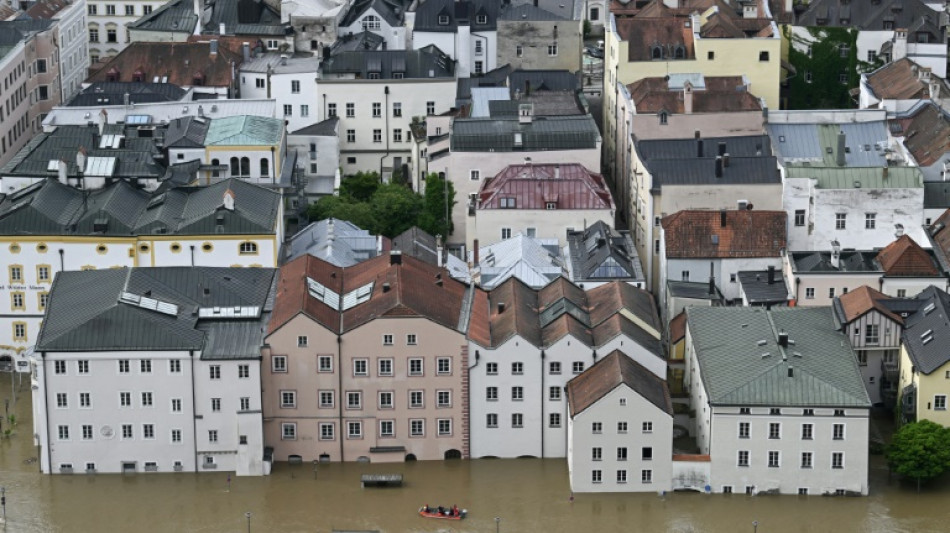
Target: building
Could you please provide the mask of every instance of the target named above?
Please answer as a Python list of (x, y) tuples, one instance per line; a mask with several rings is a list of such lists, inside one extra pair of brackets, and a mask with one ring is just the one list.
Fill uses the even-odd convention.
[(862, 109), (885, 109), (892, 113), (907, 111), (922, 99), (938, 99), (942, 95), (947, 98), (949, 88), (945, 80), (933, 74), (929, 68), (922, 67), (907, 57), (889, 63), (869, 73), (862, 73), (858, 106)]
[(275, 269), (165, 267), (161, 268), (127, 268), (61, 273), (53, 283), (46, 318), (40, 330), (32, 360), (33, 379), (34, 433), (42, 473), (101, 473), (233, 471), (240, 475), (262, 475), (270, 472), (263, 459), (260, 377), (260, 345), (270, 311), (270, 299)]
[(240, 94), (242, 98), (261, 99), (274, 99), (289, 131), (294, 131), (315, 123), (318, 115), (317, 101), (320, 61), (317, 57), (289, 57), (285, 54), (270, 53), (250, 58), (245, 58), (240, 67)]
[[(435, 150), (435, 143), (443, 139), (437, 135), (428, 143), (428, 171), (443, 173), (455, 185), (456, 197), (460, 199), (453, 208), (452, 215), (455, 232), (446, 238), (450, 249), (461, 248), (472, 239), (467, 235), (466, 225), (468, 206), (467, 200), (478, 194), (484, 177), (497, 175), (512, 165), (524, 165), (528, 159), (534, 165), (577, 164), (594, 173), (599, 171), (601, 139), (597, 126), (590, 115), (553, 116), (537, 120), (530, 114), (517, 117), (456, 118), (451, 123), (451, 131), (442, 131), (448, 135), (444, 147)], [(488, 242), (501, 238), (500, 232), (489, 237)], [(578, 224), (575, 229), (582, 228), (584, 224)]]
[(722, 289), (722, 295), (727, 301), (741, 301), (738, 275), (740, 271), (778, 269), (782, 268), (782, 252), (786, 246), (786, 213), (778, 211), (740, 210), (707, 211), (687, 210), (664, 217), (661, 222), (659, 285), (661, 289), (659, 294), (660, 302), (667, 302), (665, 292), (667, 280), (694, 281), (709, 281)]
[(121, 181), (93, 191), (84, 191), (49, 179), (0, 198), (0, 241), (8, 283), (0, 289), (0, 301), (9, 302), (0, 319), (0, 353), (14, 356), (18, 362), (26, 361), (28, 350), (35, 342), (49, 300), (50, 288), (57, 273), (65, 271), (115, 269), (133, 267), (201, 266), (216, 267), (276, 267), (278, 246), (283, 240), (282, 206), (278, 194), (239, 180), (227, 180), (208, 187), (178, 187), (150, 194)]
[(582, 230), (576, 230), (567, 234), (568, 245), (563, 248), (569, 279), (583, 288), (590, 289), (615, 280), (624, 282), (642, 289), (647, 285), (636, 248), (628, 231), (619, 231), (602, 221), (597, 221)]
[(700, 138), (648, 140), (639, 141), (632, 146), (629, 180), (625, 178), (616, 182), (618, 203), (623, 214), (622, 219), (627, 220), (653, 292), (660, 293), (660, 235), (662, 218), (684, 210), (741, 210), (751, 208), (766, 211), (783, 209), (780, 203), (782, 183), (776, 160), (772, 154), (767, 136)]
[(488, 245), (480, 245), (476, 239), (469, 254), (472, 264), (473, 282), (484, 290), (491, 290), (513, 277), (533, 288), (539, 289), (561, 276), (567, 277), (566, 263), (560, 255), (557, 239), (539, 239), (519, 233), (511, 237)]
[(356, 34), (362, 31), (374, 32), (383, 37), (385, 41), (384, 50), (405, 50), (411, 39), (411, 29), (407, 34), (406, 19), (406, 14), (412, 2), (408, 0), (353, 0), (339, 24), (337, 30), (338, 35)]
[[(660, 341), (662, 332), (652, 295), (625, 283), (614, 282), (586, 291), (560, 277), (541, 289), (533, 289), (516, 279), (510, 279), (488, 292), (476, 291), (469, 330), (469, 388), (471, 457), (567, 457), (570, 444), (567, 426), (571, 417), (580, 411), (569, 411), (563, 392), (572, 377), (585, 374), (594, 363), (618, 349), (660, 380), (666, 379), (667, 367)], [(669, 443), (669, 437), (660, 441)]]
[(591, 171), (579, 164), (531, 164), (510, 165), (496, 175), (483, 182), (477, 196), (470, 202), (466, 233), (467, 246), (471, 247), (473, 241), (490, 242), (496, 239), (510, 239), (516, 232), (542, 239), (557, 239), (559, 246), (565, 246), (567, 232), (582, 228), (597, 221), (612, 225), (617, 211), (612, 197), (602, 176)]
[(868, 448), (870, 403), (854, 354), (844, 334), (838, 330), (831, 308), (775, 308), (771, 310), (742, 307), (718, 308), (694, 307), (687, 309), (686, 380), (690, 393), (691, 410), (696, 413), (693, 432), (701, 453), (710, 455), (710, 489), (715, 492), (848, 495), (868, 495)]
[(739, 295), (742, 306), (763, 306), (767, 307), (787, 305), (790, 299), (790, 295), (783, 275), (781, 270), (771, 266), (763, 271), (739, 271), (737, 276), (739, 287)]
[(44, 114), (60, 102), (62, 87), (59, 80), (61, 62), (56, 60), (57, 47), (60, 39), (58, 25), (48, 19), (0, 21), (0, 76), (4, 81), (4, 88), (0, 100), (0, 165), (7, 164), (40, 130)]
[[(43, 0), (31, 3), (17, 19), (22, 20), (54, 20), (53, 24), (59, 27), (57, 45), (60, 55), (53, 65), (60, 77), (57, 81), (53, 71), (53, 76), (47, 78), (59, 83), (58, 101), (67, 102), (78, 92), (90, 66), (86, 19), (87, 5), (86, 0)], [(37, 64), (37, 74), (44, 74), (43, 70)]]
[(283, 244), (280, 263), (285, 264), (305, 255), (313, 256), (338, 267), (348, 267), (377, 256), (389, 249), (388, 239), (381, 236), (375, 236), (348, 221), (329, 218), (311, 223), (291, 237)]
[[(896, 140), (901, 141), (908, 157), (908, 163), (920, 169), (924, 179), (925, 225), (930, 225), (926, 218), (937, 218), (946, 208), (940, 209), (939, 214), (929, 210), (937, 206), (927, 206), (940, 196), (934, 197), (933, 192), (947, 180), (950, 166), (946, 161), (950, 154), (950, 118), (937, 101), (919, 101), (905, 113), (900, 114), (888, 121), (889, 130)], [(936, 202), (946, 203), (945, 199)], [(946, 94), (950, 97), (950, 89)]]
[[(133, 42), (126, 27), (129, 23), (134, 23), (141, 17), (146, 16), (157, 10), (166, 4), (166, 0), (132, 0), (121, 5), (111, 4), (87, 3), (88, 49), (92, 67), (96, 69), (98, 62), (111, 59), (117, 55)], [(160, 58), (161, 54), (148, 54), (154, 58)], [(148, 61), (141, 61), (142, 66), (149, 65)], [(138, 68), (137, 64), (132, 69)]]
[(176, 85), (164, 83), (136, 82), (95, 82), (81, 89), (69, 100), (64, 102), (63, 106), (74, 107), (87, 107), (100, 106), (100, 109), (117, 105), (128, 106), (164, 102), (174, 102), (191, 101), (192, 93)]
[(950, 309), (950, 297), (945, 290), (930, 287), (918, 296), (919, 306), (917, 312), (909, 315), (904, 321), (904, 329), (901, 335), (898, 396), (901, 422), (928, 420), (944, 426), (950, 426), (950, 417), (947, 413), (947, 397), (950, 392), (948, 377), (950, 373), (950, 360), (946, 349), (950, 327), (947, 316)]
[(411, 20), (411, 33), (412, 47), (417, 50), (433, 44), (457, 62), (457, 75), (461, 78), (479, 76), (497, 68), (498, 34), (497, 28), (499, 12), (502, 8), (501, 2), (494, 0), (475, 0), (463, 2), (452, 0), (429, 0), (416, 6), (408, 15)]
[(288, 152), (296, 153), (297, 169), (302, 175), (303, 185), (299, 195), (299, 207), (303, 208), (314, 202), (323, 196), (333, 194), (339, 189), (341, 177), (340, 137), (339, 116), (307, 125), (295, 131), (288, 130), (287, 139)]
[[(392, 249), (400, 251), (404, 256), (408, 255), (432, 265), (446, 269), (453, 278), (467, 284), (472, 283), (472, 273), (468, 262), (453, 254), (449, 253), (441, 236), (434, 236), (414, 225), (402, 233), (392, 238), (391, 243)], [(383, 236), (384, 244), (387, 239)]]
[(583, 29), (584, 2), (577, 0), (562, 1), (556, 0), (540, 0), (532, 3), (525, 1), (503, 3), (497, 18), (497, 51), (495, 64), (500, 65), (508, 64), (515, 69), (538, 70), (566, 70), (570, 72), (582, 71)]
[(337, 30), (347, 10), (349, 0), (281, 0), (280, 8), (281, 21), (293, 29), (293, 50), (298, 53), (309, 52), (318, 57), (324, 57), (324, 49), (334, 44), (340, 35)]
[(436, 47), (430, 46), (419, 50), (345, 51), (337, 53), (322, 62), (318, 86), (319, 100), (313, 103), (321, 109), (318, 119), (340, 117), (341, 161), (344, 175), (376, 171), (388, 182), (395, 172), (407, 172), (412, 148), (410, 125), (415, 117), (422, 117), (444, 113), (452, 107), (456, 91), (455, 63)]
[(669, 390), (663, 377), (658, 377), (619, 350), (614, 350), (582, 374), (571, 379), (565, 388), (570, 415), (568, 419), (568, 466), (572, 492), (662, 492), (672, 490), (672, 462), (673, 408)]
[(267, 330), (263, 354), (264, 442), (274, 450), (275, 460), (387, 462), (469, 457), (468, 399), (466, 389), (470, 364), (465, 334), (468, 329), (474, 290), (449, 277), (440, 269), (394, 251), (344, 269), (310, 256), (302, 256), (281, 268), (273, 316)]

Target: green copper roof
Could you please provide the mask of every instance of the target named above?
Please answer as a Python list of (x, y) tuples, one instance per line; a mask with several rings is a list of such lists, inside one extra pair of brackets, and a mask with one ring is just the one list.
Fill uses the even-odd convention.
[[(706, 391), (711, 405), (741, 405), (869, 408), (870, 403), (854, 354), (846, 337), (836, 329), (830, 307), (765, 309), (745, 307), (689, 307), (687, 311), (687, 322)], [(789, 345), (784, 347), (778, 345), (779, 333), (783, 331), (788, 333)]]
[(827, 167), (789, 166), (786, 170), (788, 178), (808, 178), (817, 180), (817, 189), (882, 189), (905, 188), (923, 188), (923, 176), (918, 167)]
[(279, 144), (283, 130), (283, 121), (279, 119), (245, 115), (213, 119), (206, 135), (205, 140), (205, 146), (270, 146)]

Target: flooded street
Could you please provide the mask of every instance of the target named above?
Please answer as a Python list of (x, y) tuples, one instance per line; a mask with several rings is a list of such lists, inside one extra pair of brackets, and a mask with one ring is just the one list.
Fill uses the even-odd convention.
[[(387, 532), (495, 532), (553, 532), (653, 532), (658, 531), (728, 533), (753, 531), (752, 520), (758, 520), (758, 532), (934, 532), (950, 530), (950, 481), (946, 477), (917, 494), (912, 487), (887, 482), (887, 472), (879, 456), (872, 461), (871, 497), (859, 498), (677, 494), (665, 495), (578, 495), (570, 502), (565, 460), (485, 460), (384, 465), (356, 464), (305, 465), (277, 464), (271, 477), (233, 478), (228, 492), (228, 473), (47, 476), (38, 473), (30, 438), (31, 428), (28, 380), (24, 380), (14, 411), (19, 419), (14, 438), (0, 440), (0, 484), (6, 488), (8, 532), (89, 532), (112, 531), (161, 532), (244, 532), (249, 528), (245, 513), (251, 512), (250, 531), (329, 532), (333, 529), (376, 530)], [(424, 503), (467, 507), (470, 516), (460, 523), (419, 518), (414, 511)], [(402, 473), (406, 482), (402, 488), (360, 488), (361, 473)], [(0, 399), (10, 398), (9, 374), (0, 374)]]

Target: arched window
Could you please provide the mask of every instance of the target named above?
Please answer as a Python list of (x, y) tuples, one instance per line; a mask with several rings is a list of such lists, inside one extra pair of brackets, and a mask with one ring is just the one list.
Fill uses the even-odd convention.
[(246, 177), (250, 177), (250, 161), (248, 157), (242, 157), (240, 161), (241, 176)]
[(239, 166), (239, 161), (237, 157), (231, 157), (230, 160), (230, 174), (232, 177), (240, 175)]
[(685, 48), (682, 46), (677, 46), (674, 51), (674, 59), (685, 59)]
[(258, 247), (256, 243), (250, 241), (240, 242), (239, 250), (240, 254), (258, 254)]
[(660, 59), (662, 59), (662, 49), (660, 46), (656, 45), (652, 47), (651, 52), (651, 58), (655, 60)]
[(373, 15), (369, 15), (363, 18), (362, 23), (363, 30), (380, 30), (380, 20), (377, 16)]
[(668, 122), (668, 114), (666, 111), (661, 111), (659, 114), (660, 125), (666, 125)]
[[(211, 164), (215, 167), (220, 165), (220, 161), (217, 159), (212, 159)], [(220, 173), (219, 170), (213, 170), (212, 173), (212, 177), (219, 177)]]
[(265, 158), (260, 158), (260, 174), (261, 178), (269, 176), (269, 161)]

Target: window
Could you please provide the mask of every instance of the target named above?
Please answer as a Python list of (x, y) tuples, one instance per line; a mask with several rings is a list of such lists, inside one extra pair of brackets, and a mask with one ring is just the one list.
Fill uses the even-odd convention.
[(382, 391), (378, 393), (378, 403), (380, 409), (390, 409), (394, 408), (394, 393), (391, 391)]
[(358, 421), (348, 421), (347, 424), (347, 434), (348, 438), (353, 439), (357, 439), (362, 438), (362, 422)]
[(738, 452), (738, 466), (743, 467), (749, 467), (749, 451), (742, 450)]
[(303, 117), (308, 117), (309, 115), (309, 105), (301, 105), (300, 108), (300, 115)]
[(548, 55), (553, 57), (558, 55), (558, 46), (555, 42), (554, 44), (548, 45), (547, 50)]
[(865, 340), (867, 344), (879, 344), (879, 325), (875, 324), (867, 324), (865, 330)]
[(768, 451), (768, 467), (772, 468), (776, 468), (780, 466), (780, 451)]
[(286, 116), (292, 116), (292, 105), (290, 104), (284, 104), (283, 107), (283, 115)]
[(133, 5), (125, 5), (125, 15), (128, 16), (134, 16), (134, 10), (135, 6)]
[(437, 407), (443, 408), (447, 407), (451, 407), (452, 403), (451, 398), (451, 391), (445, 390), (437, 391)]
[[(355, 118), (355, 103), (350, 102), (345, 104), (346, 112), (346, 118)], [(329, 116), (336, 116), (336, 104), (331, 104), (333, 111), (333, 115)]]
[(934, 410), (947, 410), (947, 399), (946, 395), (935, 395), (934, 400)]
[(133, 426), (130, 424), (123, 424), (121, 429), (122, 431), (122, 439), (131, 439), (134, 437), (133, 430)]
[(221, 399), (219, 398), (212, 398), (211, 401), (211, 408), (212, 412), (220, 412), (221, 408)]
[(350, 391), (346, 393), (347, 397), (347, 409), (362, 409), (362, 392), (358, 391)]
[(175, 359), (173, 360), (169, 360), (169, 373), (181, 373), (181, 360)]
[(625, 447), (618, 447), (617, 450), (617, 461), (626, 461), (628, 457), (628, 449)]
[(332, 356), (328, 355), (322, 355), (318, 357), (318, 372), (326, 373), (333, 372), (333, 363)]
[(407, 345), (416, 345), (417, 343), (417, 335), (415, 334), (407, 334), (406, 341)]
[(392, 346), (393, 344), (394, 338), (392, 334), (384, 334), (383, 337), (383, 345), (386, 346)]
[(114, 15), (116, 14), (116, 10), (115, 5), (107, 4), (106, 7), (106, 14), (109, 15)]
[(572, 364), (572, 370), (573, 374), (579, 374), (583, 372), (584, 370), (584, 362), (578, 361), (574, 361)]
[(147, 15), (152, 13), (153, 7), (153, 6), (146, 5), (141, 7), (143, 7), (143, 15)]
[(560, 386), (550, 386), (549, 389), (549, 401), (561, 401), (561, 392), (562, 390)]
[(781, 439), (781, 423), (769, 423), (769, 439)]
[(296, 440), (297, 436), (297, 427), (296, 423), (281, 423), (281, 440)]
[(24, 293), (20, 292), (11, 292), (12, 308), (14, 310), (25, 310), (25, 297)]
[(617, 429), (618, 433), (623, 434), (627, 433), (628, 429), (628, 423), (624, 421), (617, 423)]
[(601, 434), (602, 432), (602, 422), (592, 422), (592, 426), (591, 427), (592, 433), (597, 434)]
[(380, 420), (379, 431), (379, 437), (394, 437), (394, 420)]
[(646, 469), (641, 471), (641, 483), (648, 484), (652, 483), (652, 470)]
[(50, 277), (51, 268), (47, 265), (41, 265), (37, 267), (37, 277), (39, 282), (49, 282), (51, 278)]
[(409, 358), (409, 376), (421, 376), (424, 374), (423, 359), (421, 358)]
[(153, 392), (141, 392), (141, 407), (151, 407), (153, 404)]
[(833, 440), (844, 440), (845, 436), (845, 424), (837, 423), (833, 425)]
[(478, 169), (473, 169), (471, 170), (470, 171), (470, 180), (475, 181), (480, 180), (480, 170)]
[(221, 376), (221, 369), (220, 365), (211, 365), (209, 368), (209, 378), (212, 380), (220, 380)]
[(182, 431), (179, 429), (175, 429), (171, 430), (171, 439), (172, 443), (181, 443), (182, 439)]
[(592, 479), (591, 477), (592, 483), (593, 483), (597, 484), (602, 483), (602, 471), (600, 470), (592, 470)]
[(437, 419), (438, 431), (438, 436), (448, 436), (452, 435), (452, 419)]
[(561, 372), (561, 363), (559, 362), (550, 362), (549, 365), (549, 374), (554, 375), (559, 375)]
[(513, 376), (514, 375), (522, 375), (523, 373), (523, 363), (521, 362), (513, 362), (511, 366)]
[(425, 419), (410, 419), (410, 437), (421, 437), (425, 435)]
[(846, 213), (836, 213), (835, 226), (837, 230), (842, 230), (846, 229)]
[(240, 410), (242, 411), (246, 411), (250, 410), (250, 398), (248, 397), (241, 397), (240, 400)]
[(402, 115), (402, 109), (401, 102), (394, 102), (392, 105), (393, 117), (401, 117)]
[(738, 436), (742, 439), (746, 439), (750, 438), (750, 423), (746, 422), (739, 422), (739, 432)]
[(439, 15), (437, 20), (439, 25), (448, 25), (449, 21), (449, 17), (446, 15)]
[(66, 425), (58, 425), (58, 436), (59, 440), (69, 440), (69, 427)]
[(145, 374), (152, 372), (152, 361), (149, 359), (144, 359), (140, 361), (140, 373)]
[(844, 456), (844, 452), (832, 452), (832, 469), (843, 469)]
[(353, 376), (368, 376), (368, 359), (353, 359)]
[(427, 101), (426, 104), (426, 111), (427, 115), (434, 115), (435, 113), (435, 102), (433, 101)]
[(68, 397), (67, 393), (56, 393), (57, 408), (68, 408)]
[(87, 392), (80, 392), (79, 394), (80, 408), (91, 408), (91, 393)]
[[(475, 75), (479, 75), (483, 74), (483, 65), (484, 65), (483, 61), (479, 60), (478, 60), (474, 62), (474, 73)], [(480, 41), (476, 43), (476, 44), (481, 45)]]
[(402, 142), (402, 138), (403, 138), (401, 129), (394, 129), (393, 132), (393, 142)]
[(15, 341), (27, 341), (27, 325), (22, 322), (14, 322), (13, 325), (13, 336)]
[(300, 81), (298, 80), (291, 80), (291, 92), (294, 94), (299, 94), (300, 92)]
[(116, 43), (117, 41), (117, 30), (113, 28), (107, 28), (107, 42), (112, 43)]
[(437, 375), (451, 375), (451, 359), (447, 357), (438, 357), (437, 360)]
[(653, 429), (653, 424), (651, 421), (647, 421), (642, 423), (642, 433), (652, 433)]
[(54, 370), (55, 374), (65, 374), (66, 372), (66, 362), (64, 361), (55, 361), (54, 364)]
[(795, 210), (794, 217), (794, 223), (796, 227), (801, 227), (805, 225), (805, 210)]
[(255, 81), (255, 87), (261, 89), (265, 88), (265, 80), (262, 78), (256, 78)]
[(833, 415), (833, 416), (840, 417), (838, 416), (842, 417), (845, 416), (845, 410), (841, 409), (835, 409)]
[(335, 440), (335, 428), (334, 424), (330, 423), (321, 423), (319, 427), (320, 433), (320, 440)]
[[(839, 44), (839, 56), (842, 58), (846, 58), (849, 56), (850, 52), (850, 46), (847, 44)], [(848, 25), (846, 24), (842, 23), (844, 24), (842, 25)]]
[(520, 44), (516, 46), (516, 56), (519, 57), (523, 57), (523, 45), (520, 45)]
[(361, 23), (363, 30), (368, 31), (379, 30), (381, 26), (379, 17), (372, 15), (368, 15), (363, 18)]
[(511, 228), (502, 228), (501, 231), (501, 239), (504, 240), (511, 238), (512, 233)]
[(381, 103), (377, 102), (373, 102), (375, 103), (372, 103), (372, 115), (374, 118), (378, 118), (382, 116), (381, 107)]
[(872, 230), (876, 228), (876, 213), (865, 213), (865, 228), (868, 229), (872, 229)]
[(89, 360), (77, 360), (77, 366), (78, 374), (89, 374), (90, 370), (89, 369)]
[(519, 386), (513, 386), (511, 390), (511, 397), (513, 401), (521, 401), (524, 399), (523, 392), (523, 387)]
[(497, 375), (498, 373), (498, 363), (494, 362), (488, 362), (490, 363), (486, 363), (486, 374), (489, 375)]
[(835, 288), (831, 287), (833, 288), (829, 288), (829, 298), (834, 298), (835, 296)]
[(813, 452), (801, 452), (801, 468), (813, 468)]
[(759, 61), (761, 62), (765, 62), (769, 61), (769, 52), (767, 51), (761, 51), (759, 54)]
[(238, 378), (249, 378), (249, 374), (250, 374), (249, 370), (250, 366), (245, 364), (243, 364), (238, 366), (239, 374)]
[(296, 408), (296, 391), (286, 390), (282, 390), (280, 393), (280, 404), (281, 408)]
[(49, 300), (49, 292), (42, 292), (38, 294), (39, 301), (38, 306), (40, 310), (44, 310), (47, 308)]
[(561, 428), (561, 417), (560, 413), (549, 413), (549, 427), (554, 428)]
[(813, 440), (813, 424), (809, 423), (805, 423), (807, 424), (802, 424), (802, 432), (801, 436), (802, 440)]
[(320, 405), (319, 403), (320, 408), (333, 408), (335, 404), (334, 395), (333, 391), (324, 390), (319, 392), (319, 397)]
[(82, 425), (82, 436), (83, 440), (93, 440), (93, 425)]
[(623, 484), (627, 482), (627, 471), (625, 470), (617, 470), (616, 475), (616, 482), (619, 484)]
[(278, 372), (282, 373), (287, 372), (287, 356), (280, 355), (276, 355), (271, 357), (272, 367), (272, 372)]
[(173, 398), (175, 399), (171, 399), (171, 411), (174, 412), (182, 412), (182, 400), (179, 398)]
[(498, 415), (495, 413), (488, 413), (486, 419), (486, 426), (489, 428), (498, 428)]
[(424, 391), (420, 390), (413, 390), (409, 392), (409, 404), (410, 408), (424, 408)]
[(523, 414), (519, 413), (513, 413), (511, 417), (511, 424), (512, 428), (523, 428)]
[[(88, 33), (89, 38), (89, 42), (94, 43), (98, 43), (99, 41), (99, 32), (98, 28), (89, 28)], [(89, 6), (92, 7), (96, 7), (94, 6)]]
[(809, 287), (805, 289), (805, 293), (806, 299), (814, 299), (815, 295), (815, 289), (811, 287)]
[(87, 11), (88, 15), (97, 15), (98, 13), (98, 6), (94, 4), (88, 4), (87, 7)]
[(346, 133), (347, 141), (347, 142), (352, 143), (356, 143), (355, 138), (356, 134), (354, 129), (348, 129)]
[(154, 428), (154, 424), (143, 424), (143, 439), (154, 439), (155, 437)]
[(384, 359), (378, 359), (378, 375), (383, 376), (393, 376), (393, 359), (389, 358)]

